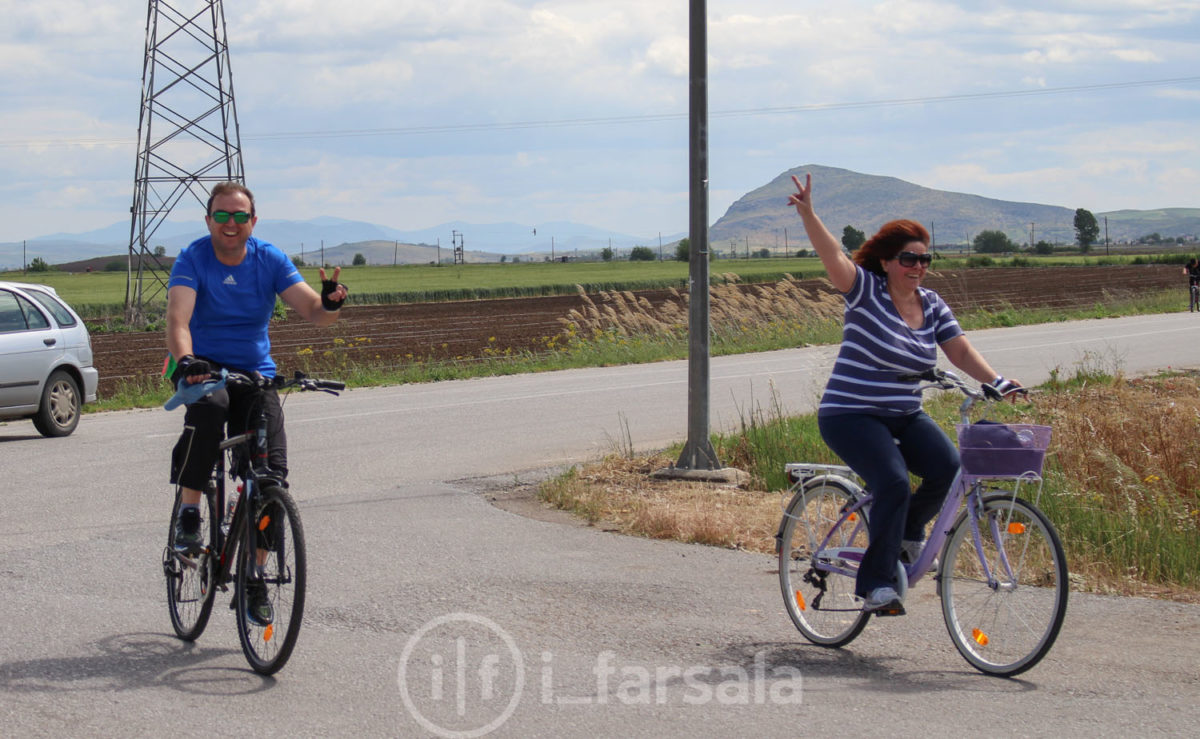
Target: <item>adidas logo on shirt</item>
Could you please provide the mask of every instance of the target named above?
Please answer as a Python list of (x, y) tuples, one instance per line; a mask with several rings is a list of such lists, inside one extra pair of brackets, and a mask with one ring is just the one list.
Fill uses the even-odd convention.
[(238, 284), (231, 273), (224, 279), (223, 284), (226, 285), (236, 286)]

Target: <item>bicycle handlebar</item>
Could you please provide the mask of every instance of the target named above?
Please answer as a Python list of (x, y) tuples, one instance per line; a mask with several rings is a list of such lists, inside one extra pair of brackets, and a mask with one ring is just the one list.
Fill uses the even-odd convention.
[(197, 383), (188, 383), (181, 378), (177, 391), (164, 403), (165, 410), (172, 410), (181, 405), (188, 405), (226, 386), (235, 385), (246, 387), (288, 389), (295, 388), (301, 391), (320, 391), (335, 395), (346, 388), (345, 382), (316, 378), (310, 378), (297, 370), (291, 378), (285, 378), (278, 376), (267, 378), (256, 373), (248, 374), (222, 368), (218, 379), (212, 379)]
[(933, 388), (948, 390), (960, 390), (966, 397), (960, 407), (960, 414), (964, 423), (968, 423), (968, 412), (979, 400), (986, 400), (990, 402), (1020, 393), (1028, 396), (1029, 392), (1027, 388), (1016, 386), (1002, 393), (988, 383), (982, 383), (979, 390), (972, 388), (960, 377), (951, 371), (933, 368), (917, 373), (904, 373), (897, 376), (900, 381), (921, 381), (925, 384), (918, 386), (918, 392)]

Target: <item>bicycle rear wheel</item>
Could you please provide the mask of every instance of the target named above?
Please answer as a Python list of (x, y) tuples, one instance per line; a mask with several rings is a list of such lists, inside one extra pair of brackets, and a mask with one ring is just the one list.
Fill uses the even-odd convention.
[[(855, 593), (855, 577), (862, 552), (867, 548), (868, 537), (866, 517), (861, 511), (842, 521), (843, 509), (856, 499), (845, 484), (835, 480), (819, 480), (793, 498), (785, 513), (779, 557), (779, 573), (781, 589), (788, 614), (796, 627), (808, 640), (820, 646), (841, 647), (859, 635), (869, 619)], [(835, 552), (834, 548), (847, 550)]]
[(175, 523), (181, 503), (180, 493), (177, 489), (171, 516), (167, 545), (163, 554), (163, 569), (165, 577), (169, 612), (173, 628), (178, 637), (187, 641), (195, 641), (205, 629), (212, 609), (216, 588), (215, 584), (216, 562), (213, 549), (216, 538), (215, 527), (219, 524), (214, 512), (215, 498), (207, 493), (200, 502), (201, 530), (207, 544), (197, 555), (186, 555), (175, 550)]
[(972, 666), (989, 675), (1014, 676), (1031, 668), (1043, 658), (1054, 643), (1064, 620), (1069, 588), (1065, 556), (1058, 535), (1045, 515), (1030, 503), (1008, 494), (986, 496), (978, 526), (983, 560), (977, 552), (970, 522), (965, 511), (955, 524), (942, 556), (942, 570), (938, 585), (946, 626), (957, 649)]
[[(244, 654), (252, 668), (260, 674), (271, 675), (285, 665), (293, 650), (300, 630), (305, 600), (306, 564), (304, 535), (296, 504), (285, 489), (272, 486), (263, 489), (256, 499), (257, 503), (249, 518), (250, 534), (240, 547), (236, 585), (236, 606), (239, 635)], [(249, 609), (256, 590), (263, 593), (270, 608), (270, 618), (265, 621), (253, 617)]]

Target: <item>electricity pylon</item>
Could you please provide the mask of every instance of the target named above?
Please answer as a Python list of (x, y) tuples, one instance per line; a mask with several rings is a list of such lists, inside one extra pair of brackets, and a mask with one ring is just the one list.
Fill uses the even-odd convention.
[(146, 307), (157, 299), (164, 300), (168, 273), (153, 246), (153, 235), (177, 205), (205, 207), (210, 183), (245, 180), (222, 0), (148, 0), (146, 39), (129, 248), (126, 311), (129, 322), (144, 322)]

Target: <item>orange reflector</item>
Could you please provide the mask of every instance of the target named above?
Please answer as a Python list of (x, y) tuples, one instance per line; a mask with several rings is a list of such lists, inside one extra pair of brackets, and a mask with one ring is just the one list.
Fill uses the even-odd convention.
[(797, 605), (801, 611), (806, 611), (806, 605), (801, 591), (797, 590), (795, 593), (795, 599)]
[(1025, 524), (1017, 522), (1012, 522), (1008, 524), (1007, 533), (1013, 535), (1024, 534), (1026, 530)]
[(258, 529), (263, 532), (270, 523), (270, 515), (264, 515), (258, 525)]
[(977, 628), (972, 631), (973, 632), (972, 636), (977, 643), (982, 646), (988, 646), (989, 640), (986, 634)]
[(273, 624), (271, 624), (266, 626), (263, 632), (262, 637), (264, 642), (270, 641), (273, 635)]
[(852, 522), (856, 521), (857, 515), (856, 513), (851, 513), (848, 518), (848, 520)]

